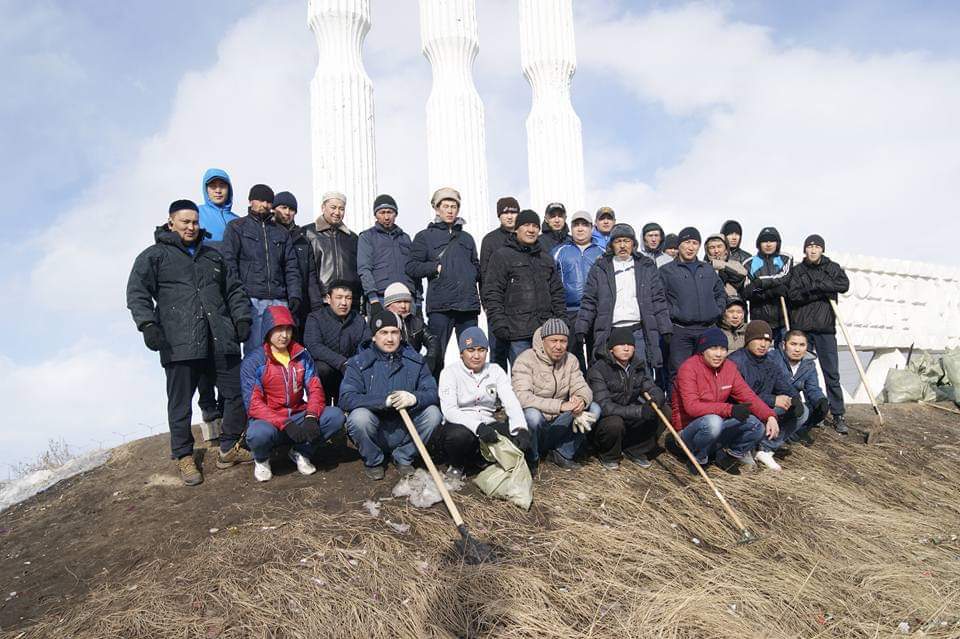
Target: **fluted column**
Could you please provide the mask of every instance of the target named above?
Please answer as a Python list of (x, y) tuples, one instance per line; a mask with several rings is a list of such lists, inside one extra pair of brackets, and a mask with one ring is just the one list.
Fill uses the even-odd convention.
[(522, 71), (532, 88), (532, 107), (526, 120), (529, 180), (532, 204), (541, 214), (547, 204), (554, 201), (563, 202), (569, 211), (585, 208), (583, 153), (581, 122), (574, 110), (570, 98), (571, 79), (576, 69), (576, 58), (572, 4), (571, 0), (519, 0)]
[(426, 107), (429, 188), (431, 192), (442, 186), (450, 186), (460, 191), (462, 199), (461, 214), (468, 222), (467, 230), (478, 239), (496, 224), (496, 216), (488, 202), (488, 193), (483, 104), (473, 82), (472, 67), (479, 50), (475, 0), (420, 0), (420, 22), (423, 53), (431, 65), (433, 85)]
[(371, 25), (369, 0), (308, 0), (308, 23), (315, 35), (319, 53), (318, 65), (310, 86), (314, 217), (318, 216), (322, 193), (332, 190), (341, 191), (348, 197), (345, 221), (348, 227), (359, 232), (370, 219), (376, 184), (373, 89), (371, 81), (364, 68), (361, 55), (363, 41)]

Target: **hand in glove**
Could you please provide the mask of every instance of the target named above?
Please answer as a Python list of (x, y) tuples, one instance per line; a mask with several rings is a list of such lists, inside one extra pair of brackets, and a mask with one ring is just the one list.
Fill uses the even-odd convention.
[(387, 407), (397, 409), (397, 410), (410, 408), (416, 405), (417, 400), (414, 394), (407, 391), (394, 391), (387, 396), (386, 401)]
[(311, 415), (307, 415), (299, 423), (294, 420), (290, 420), (285, 424), (284, 433), (293, 441), (298, 444), (306, 443), (317, 439), (321, 437), (321, 433), (317, 418)]
[(525, 429), (520, 429), (514, 437), (514, 443), (520, 450), (525, 452), (529, 450), (531, 443), (531, 438), (529, 430)]
[(818, 401), (812, 410), (806, 423), (812, 426), (820, 423), (826, 416), (828, 409), (828, 401), (825, 397)]
[(573, 432), (587, 433), (591, 431), (593, 425), (596, 421), (596, 416), (588, 411), (585, 410), (575, 417), (573, 421)]
[(498, 440), (498, 434), (491, 424), (487, 423), (483, 423), (478, 426), (476, 433), (478, 439), (487, 443), (496, 443)]
[(791, 398), (791, 402), (790, 415), (798, 419), (802, 416), (804, 407), (803, 402), (800, 395), (796, 395)]
[(297, 315), (302, 303), (300, 298), (290, 298), (288, 301), (288, 307), (292, 315), (296, 316)]
[(236, 324), (237, 335), (239, 342), (244, 343), (250, 338), (251, 328), (251, 321), (244, 319), (240, 319)]
[(162, 328), (158, 325), (154, 323), (150, 323), (143, 327), (142, 331), (144, 342), (149, 350), (156, 351), (169, 347), (164, 335)]
[(751, 414), (750, 405), (746, 403), (740, 403), (734, 405), (731, 411), (731, 417), (741, 422), (745, 422)]

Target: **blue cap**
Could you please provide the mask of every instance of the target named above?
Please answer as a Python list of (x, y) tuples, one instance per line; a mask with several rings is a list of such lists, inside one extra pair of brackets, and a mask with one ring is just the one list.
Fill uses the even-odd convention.
[(481, 347), (489, 349), (489, 343), (487, 338), (481, 328), (473, 326), (468, 328), (461, 333), (458, 341), (459, 349), (461, 353), (468, 348), (472, 348)]
[(718, 347), (729, 348), (729, 343), (727, 337), (719, 327), (711, 327), (702, 332), (697, 341), (697, 352), (702, 353), (706, 350), (712, 347)]

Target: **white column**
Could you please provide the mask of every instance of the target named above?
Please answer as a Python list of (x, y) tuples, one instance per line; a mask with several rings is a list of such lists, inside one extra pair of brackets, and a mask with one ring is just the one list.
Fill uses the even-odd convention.
[(371, 81), (364, 68), (361, 55), (362, 45), (371, 25), (369, 0), (308, 0), (308, 23), (315, 35), (319, 52), (318, 65), (310, 86), (313, 172), (313, 217), (318, 216), (322, 193), (333, 190), (343, 192), (348, 198), (345, 224), (358, 233), (370, 218), (376, 186), (373, 89)]
[(572, 0), (520, 0), (519, 5), (522, 71), (532, 88), (532, 107), (526, 120), (529, 180), (532, 206), (541, 213), (549, 202), (562, 201), (569, 212), (585, 208), (583, 153), (581, 122), (573, 108), (570, 97), (571, 80), (576, 68)]
[[(479, 50), (475, 0), (419, 0), (422, 52), (431, 64), (433, 84), (426, 108), (429, 193), (442, 186), (452, 186), (462, 194), (461, 215), (468, 223), (465, 228), (479, 243), (485, 233), (496, 225), (495, 212), (488, 201), (488, 189), (483, 104), (473, 82), (472, 67)], [(425, 201), (428, 218), (432, 220), (433, 215)]]

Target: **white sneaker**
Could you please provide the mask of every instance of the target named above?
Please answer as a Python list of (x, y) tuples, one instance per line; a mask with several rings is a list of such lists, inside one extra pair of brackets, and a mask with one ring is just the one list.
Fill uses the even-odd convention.
[(773, 452), (769, 451), (758, 451), (754, 456), (756, 461), (762, 464), (769, 469), (773, 471), (780, 471), (783, 469), (774, 458)]
[(303, 455), (291, 448), (289, 454), (290, 459), (295, 463), (300, 474), (305, 475), (311, 475), (315, 473), (317, 469), (310, 461), (307, 457)]
[(270, 461), (268, 460), (262, 462), (254, 460), (254, 476), (257, 481), (264, 482), (271, 480), (273, 476), (271, 468)]

